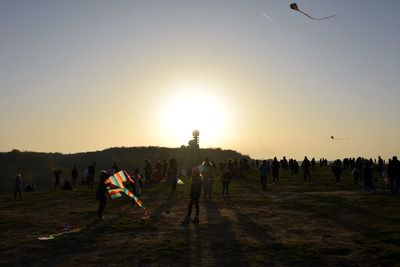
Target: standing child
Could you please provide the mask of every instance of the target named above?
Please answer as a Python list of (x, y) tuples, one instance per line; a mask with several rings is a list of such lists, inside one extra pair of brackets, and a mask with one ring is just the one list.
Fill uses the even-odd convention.
[[(192, 170), (192, 181), (190, 194), (191, 200), (188, 206), (188, 212), (185, 219), (182, 223), (186, 224), (191, 222), (197, 224), (199, 224), (199, 201), (203, 185), (203, 182), (202, 177), (200, 173), (200, 169), (201, 168), (197, 167)], [(196, 215), (194, 219), (192, 221), (191, 218), (192, 207), (194, 203), (195, 205), (196, 211)]]

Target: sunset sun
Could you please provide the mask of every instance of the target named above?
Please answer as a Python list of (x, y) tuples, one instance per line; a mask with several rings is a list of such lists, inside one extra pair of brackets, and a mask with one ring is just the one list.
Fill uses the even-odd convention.
[[(207, 146), (213, 146), (214, 142), (220, 138), (226, 129), (228, 117), (225, 105), (221, 98), (208, 87), (197, 85), (191, 85), (176, 89), (174, 94), (170, 95), (166, 100), (162, 119), (163, 125), (163, 130), (168, 138), (175, 143), (181, 143), (190, 138), (193, 130), (197, 128), (200, 132), (200, 141)], [(183, 144), (187, 145), (187, 142)]]

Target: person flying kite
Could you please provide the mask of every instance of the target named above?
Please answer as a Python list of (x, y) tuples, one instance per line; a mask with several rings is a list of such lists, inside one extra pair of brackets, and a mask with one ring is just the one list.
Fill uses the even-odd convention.
[(125, 183), (129, 183), (134, 184), (135, 182), (129, 175), (126, 171), (123, 170), (108, 177), (105, 181), (105, 185), (107, 186), (107, 190), (112, 200), (113, 199), (118, 198), (122, 196), (122, 193), (126, 194), (129, 197), (133, 198), (137, 205), (144, 210), (144, 216), (141, 218), (144, 220), (148, 220), (149, 218), (149, 213), (148, 211), (143, 204), (141, 200), (137, 197), (125, 187)]
[(291, 5), (290, 3), (290, 8), (295, 11), (297, 11), (310, 18), (310, 19), (317, 20), (325, 20), (333, 17), (337, 17), (337, 15), (332, 15), (327, 17), (319, 18), (315, 18), (306, 13), (299, 9), (298, 5), (296, 3), (292, 3)]
[(117, 173), (108, 177), (105, 182), (109, 194), (112, 199), (118, 198), (122, 196), (121, 192), (122, 193), (123, 193), (130, 197), (134, 199), (137, 205), (143, 209), (145, 209), (145, 208), (142, 202), (132, 193), (125, 187), (124, 183), (128, 182), (132, 184), (134, 184), (135, 183), (126, 171), (121, 171)]

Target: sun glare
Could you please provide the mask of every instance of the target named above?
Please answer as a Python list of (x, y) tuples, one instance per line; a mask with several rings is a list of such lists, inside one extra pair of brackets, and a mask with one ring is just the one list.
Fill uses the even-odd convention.
[(192, 131), (196, 129), (200, 130), (200, 146), (211, 147), (216, 146), (223, 136), (226, 129), (226, 124), (227, 118), (226, 113), (226, 109), (223, 102), (214, 91), (202, 86), (186, 86), (179, 89), (175, 89), (173, 94), (165, 101), (165, 110), (163, 120), (163, 130), (165, 134), (165, 138), (168, 138), (170, 143), (177, 145), (187, 144), (191, 137)]

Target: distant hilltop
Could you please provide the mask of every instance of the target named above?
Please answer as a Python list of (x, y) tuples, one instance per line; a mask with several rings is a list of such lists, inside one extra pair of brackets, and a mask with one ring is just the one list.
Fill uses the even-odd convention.
[(137, 167), (143, 172), (145, 159), (149, 160), (154, 165), (158, 161), (166, 160), (169, 161), (172, 157), (177, 160), (179, 169), (187, 169), (201, 163), (206, 156), (216, 163), (225, 162), (229, 159), (240, 159), (244, 157), (249, 159), (251, 157), (232, 150), (224, 150), (219, 148), (195, 149), (183, 146), (179, 148), (172, 148), (148, 146), (149, 147), (118, 147), (110, 148), (100, 151), (68, 154), (58, 153), (53, 153), (33, 152), (14, 150), (10, 152), (0, 152), (0, 193), (12, 192), (15, 182), (15, 174), (21, 173), (25, 185), (35, 181), (39, 189), (51, 188), (54, 184), (54, 170), (62, 170), (62, 178), (70, 178), (73, 166), (77, 167), (79, 174), (79, 178), (83, 177), (85, 169), (96, 161), (96, 177), (99, 170), (106, 170), (111, 168), (114, 162), (117, 162), (120, 168), (132, 172)]

